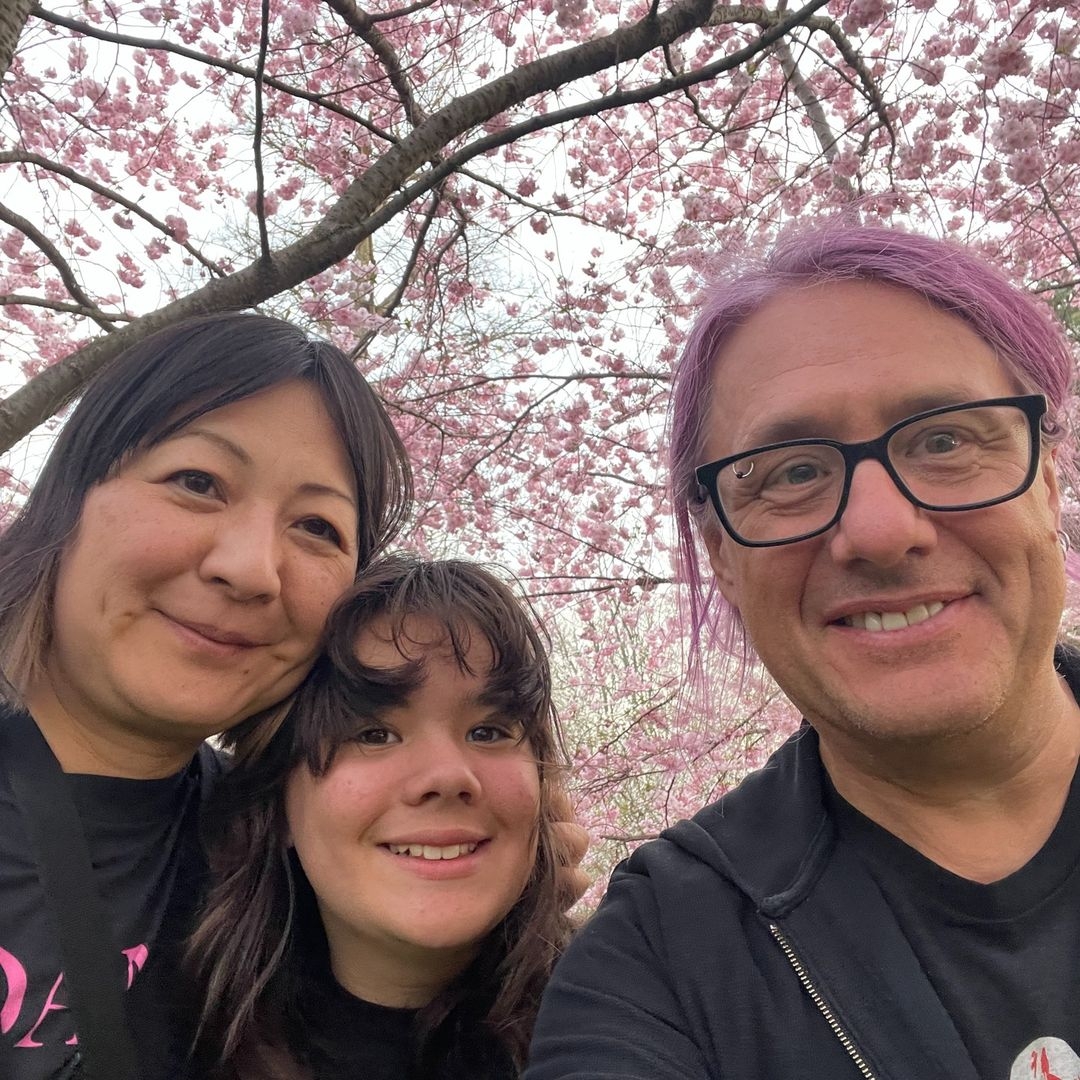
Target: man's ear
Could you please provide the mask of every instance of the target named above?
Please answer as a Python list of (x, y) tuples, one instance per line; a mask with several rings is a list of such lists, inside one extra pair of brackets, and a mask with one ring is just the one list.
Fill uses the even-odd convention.
[(734, 544), (719, 525), (710, 524), (702, 528), (702, 536), (709, 555), (709, 562), (719, 589), (727, 602), (735, 609), (739, 609), (738, 591), (731, 561)]

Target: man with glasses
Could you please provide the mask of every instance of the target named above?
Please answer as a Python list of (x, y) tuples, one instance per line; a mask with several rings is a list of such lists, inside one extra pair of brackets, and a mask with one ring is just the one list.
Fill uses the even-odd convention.
[(641, 848), (615, 872), (606, 899), (558, 968), (541, 1009), (527, 1080), (712, 1080), (729, 1077), (771, 1080), (1080, 1078), (1080, 751), (1080, 659), (1057, 644), (1067, 576), (1059, 476), (1073, 467), (1065, 420), (1074, 365), (1062, 333), (1041, 305), (964, 249), (894, 230), (833, 226), (790, 234), (764, 261), (712, 287), (676, 372), (672, 410), (672, 475), (697, 669), (742, 633), (806, 721), (766, 766), (714, 805)]

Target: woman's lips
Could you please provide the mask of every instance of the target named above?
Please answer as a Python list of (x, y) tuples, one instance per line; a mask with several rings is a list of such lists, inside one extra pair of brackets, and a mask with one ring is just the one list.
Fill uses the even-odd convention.
[(233, 653), (244, 650), (258, 647), (260, 643), (245, 634), (204, 623), (192, 621), (174, 616), (162, 611), (158, 613), (182, 635), (193, 644), (219, 648)]

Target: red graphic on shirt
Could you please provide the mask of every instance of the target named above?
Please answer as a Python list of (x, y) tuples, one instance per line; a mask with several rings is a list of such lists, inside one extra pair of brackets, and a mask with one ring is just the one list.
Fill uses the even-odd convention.
[(1060, 1039), (1052, 1037), (1041, 1037), (1029, 1044), (1015, 1060), (1009, 1075), (1009, 1080), (1080, 1080), (1080, 1058), (1067, 1043)]

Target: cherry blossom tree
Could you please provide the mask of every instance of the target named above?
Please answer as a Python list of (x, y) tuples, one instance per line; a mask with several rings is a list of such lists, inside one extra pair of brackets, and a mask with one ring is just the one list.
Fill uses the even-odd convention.
[(420, 499), (413, 544), (498, 560), (516, 570), (556, 632), (567, 722), (586, 806), (603, 833), (623, 845), (698, 804), (762, 755), (791, 721), (772, 691), (723, 702), (723, 717), (698, 715), (679, 693), (682, 658), (659, 454), (669, 373), (702, 282), (723, 256), (762, 243), (791, 219), (842, 212), (907, 224), (978, 246), (1073, 319), (1080, 272), (1080, 23), (1074, 2), (823, 0), (767, 7), (686, 0), (385, 0), (363, 10), (351, 0), (8, 0), (0, 15), (0, 330), (13, 391), (0, 403), (0, 447), (8, 447), (63, 408), (96, 369), (143, 334), (193, 313), (257, 305), (326, 333), (348, 350), (379, 389), (414, 456)]

